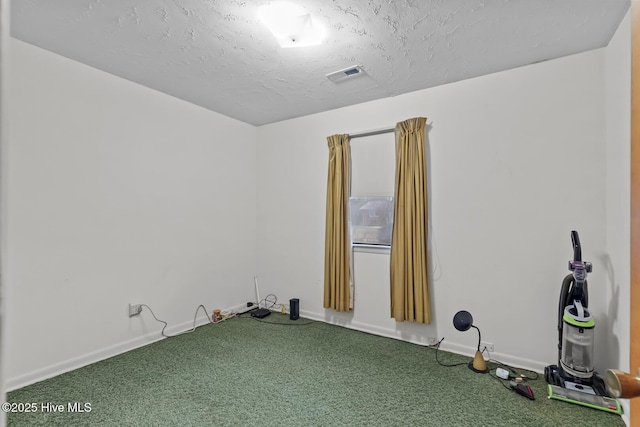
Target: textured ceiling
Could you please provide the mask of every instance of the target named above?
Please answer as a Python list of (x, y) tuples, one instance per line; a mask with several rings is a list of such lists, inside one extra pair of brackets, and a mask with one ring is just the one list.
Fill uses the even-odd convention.
[[(257, 9), (268, 0), (14, 0), (11, 5), (11, 33), (16, 38), (108, 72), (248, 123), (259, 125), (404, 93), (606, 46), (629, 6), (629, 0), (303, 0), (297, 1), (328, 28), (328, 38), (322, 46), (284, 49), (258, 20)], [(324, 75), (360, 63), (367, 74), (337, 83), (330, 82)]]

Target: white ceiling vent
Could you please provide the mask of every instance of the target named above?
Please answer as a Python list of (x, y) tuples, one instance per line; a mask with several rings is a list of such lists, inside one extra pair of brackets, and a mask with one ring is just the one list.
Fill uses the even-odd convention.
[(356, 65), (337, 71), (327, 74), (326, 77), (334, 83), (348, 79), (354, 78), (365, 74), (365, 73), (361, 65)]

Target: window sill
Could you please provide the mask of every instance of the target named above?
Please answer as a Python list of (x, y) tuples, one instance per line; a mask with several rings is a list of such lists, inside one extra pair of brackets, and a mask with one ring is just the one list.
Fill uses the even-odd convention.
[(357, 244), (353, 244), (352, 247), (354, 252), (361, 253), (390, 254), (390, 246), (378, 245)]

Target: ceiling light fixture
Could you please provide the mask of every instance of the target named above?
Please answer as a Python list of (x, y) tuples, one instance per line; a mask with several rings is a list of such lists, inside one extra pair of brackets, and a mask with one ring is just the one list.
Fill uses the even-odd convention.
[(310, 46), (321, 44), (325, 36), (326, 32), (323, 26), (319, 23), (303, 8), (288, 2), (277, 1), (261, 7), (259, 10), (259, 15), (261, 20), (275, 36), (282, 48)]

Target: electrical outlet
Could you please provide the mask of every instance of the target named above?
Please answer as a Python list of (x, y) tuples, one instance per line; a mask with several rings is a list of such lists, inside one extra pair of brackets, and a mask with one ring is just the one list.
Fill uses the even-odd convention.
[(494, 344), (489, 342), (483, 341), (480, 344), (480, 350), (484, 350), (485, 349), (489, 352), (494, 352)]
[(142, 311), (142, 305), (140, 304), (133, 304), (129, 303), (129, 317), (131, 317), (139, 315)]
[(280, 305), (279, 307), (270, 307), (268, 308), (271, 312), (281, 314), (288, 314), (291, 312), (290, 311), (288, 307), (284, 305)]
[(242, 314), (258, 308), (257, 304), (256, 304), (252, 302), (248, 302), (244, 305), (241, 305), (237, 307), (234, 311), (238, 314)]

